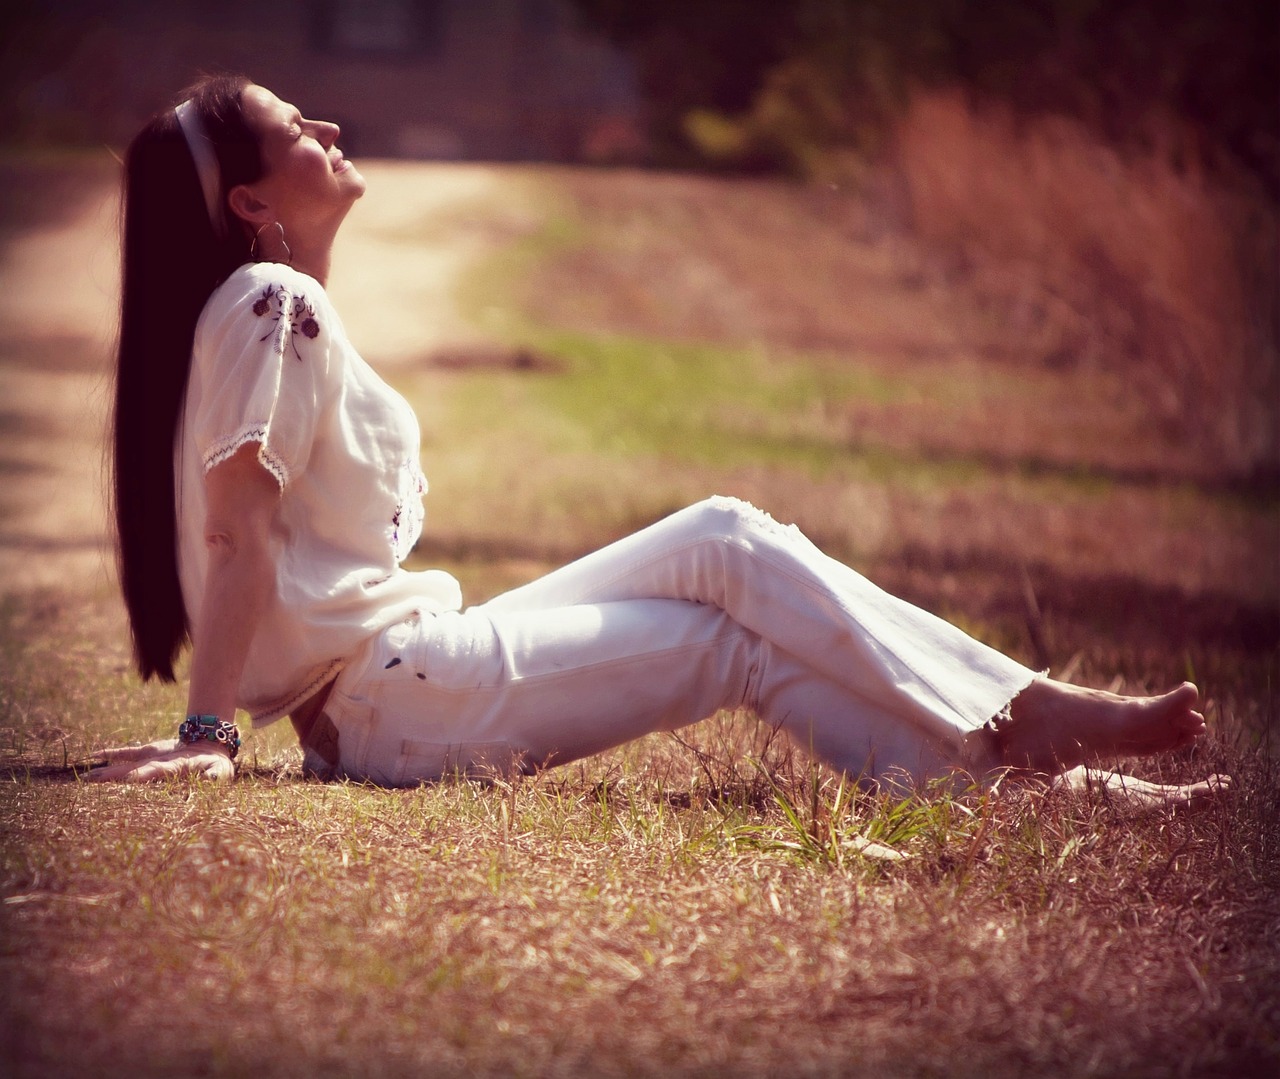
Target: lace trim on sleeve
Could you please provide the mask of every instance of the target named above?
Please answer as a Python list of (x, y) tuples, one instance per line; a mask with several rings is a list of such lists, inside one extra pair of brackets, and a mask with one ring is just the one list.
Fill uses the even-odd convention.
[(282, 489), (287, 485), (289, 477), (287, 468), (283, 460), (271, 450), (267, 440), (269, 429), (266, 424), (255, 424), (244, 428), (235, 434), (219, 440), (212, 445), (204, 455), (203, 468), (205, 475), (215, 466), (231, 457), (241, 448), (248, 443), (255, 442), (259, 444), (258, 460), (267, 471), (275, 478)]

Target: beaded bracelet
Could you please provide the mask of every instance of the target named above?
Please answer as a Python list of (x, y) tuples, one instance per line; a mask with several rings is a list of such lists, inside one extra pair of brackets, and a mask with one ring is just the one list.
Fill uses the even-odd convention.
[(241, 741), (239, 730), (233, 722), (222, 719), (215, 715), (189, 715), (179, 728), (178, 737), (181, 742), (191, 744), (206, 740), (226, 746), (232, 759), (236, 757)]

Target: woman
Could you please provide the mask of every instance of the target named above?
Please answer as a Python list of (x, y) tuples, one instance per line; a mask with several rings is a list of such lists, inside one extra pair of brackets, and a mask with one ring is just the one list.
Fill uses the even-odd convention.
[(177, 108), (158, 115), (133, 142), (126, 165), (123, 298), (115, 421), (115, 503), (122, 582), (140, 673), (169, 680), (188, 637), (193, 645), (187, 717), (177, 738), (111, 752), (95, 780), (142, 780), (182, 773), (229, 779), (239, 738), (233, 719), (240, 706), (261, 726), (290, 715), (311, 771), (396, 785), (486, 769), (529, 769), (582, 757), (655, 730), (672, 729), (728, 708), (749, 708), (826, 761), (868, 782), (897, 774), (918, 782), (958, 768), (979, 776), (1006, 769), (1054, 775), (1099, 755), (1153, 753), (1188, 745), (1205, 731), (1192, 684), (1154, 698), (1121, 697), (1054, 683), (877, 588), (762, 512), (733, 499), (710, 499), (522, 588), (463, 611), (458, 583), (442, 572), (411, 573), (399, 567), (422, 528), (422, 479), (414, 414), (354, 352), (324, 291), (335, 234), (366, 182), (336, 147), (337, 126), (306, 119), (270, 92), (241, 79), (201, 82)]

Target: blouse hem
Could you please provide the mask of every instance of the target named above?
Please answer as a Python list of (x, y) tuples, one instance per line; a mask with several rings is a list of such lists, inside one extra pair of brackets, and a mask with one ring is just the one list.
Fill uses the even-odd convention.
[(278, 721), (318, 692), (340, 672), (346, 664), (345, 660), (340, 659), (333, 661), (317, 676), (302, 689), (263, 709), (255, 710), (249, 709), (251, 725), (255, 728), (265, 727)]

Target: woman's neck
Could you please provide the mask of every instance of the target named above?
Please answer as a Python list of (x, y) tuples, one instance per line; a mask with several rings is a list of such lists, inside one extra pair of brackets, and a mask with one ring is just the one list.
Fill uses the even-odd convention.
[(291, 238), (276, 228), (267, 228), (260, 233), (256, 247), (256, 261), (267, 261), (285, 264), (312, 277), (326, 287), (332, 258), (333, 236), (327, 236), (309, 241), (306, 236), (296, 234)]
[(330, 267), (332, 250), (328, 248), (321, 252), (317, 252), (313, 255), (301, 253), (295, 255), (293, 262), (293, 268), (313, 278), (323, 286), (327, 286), (327, 279)]

